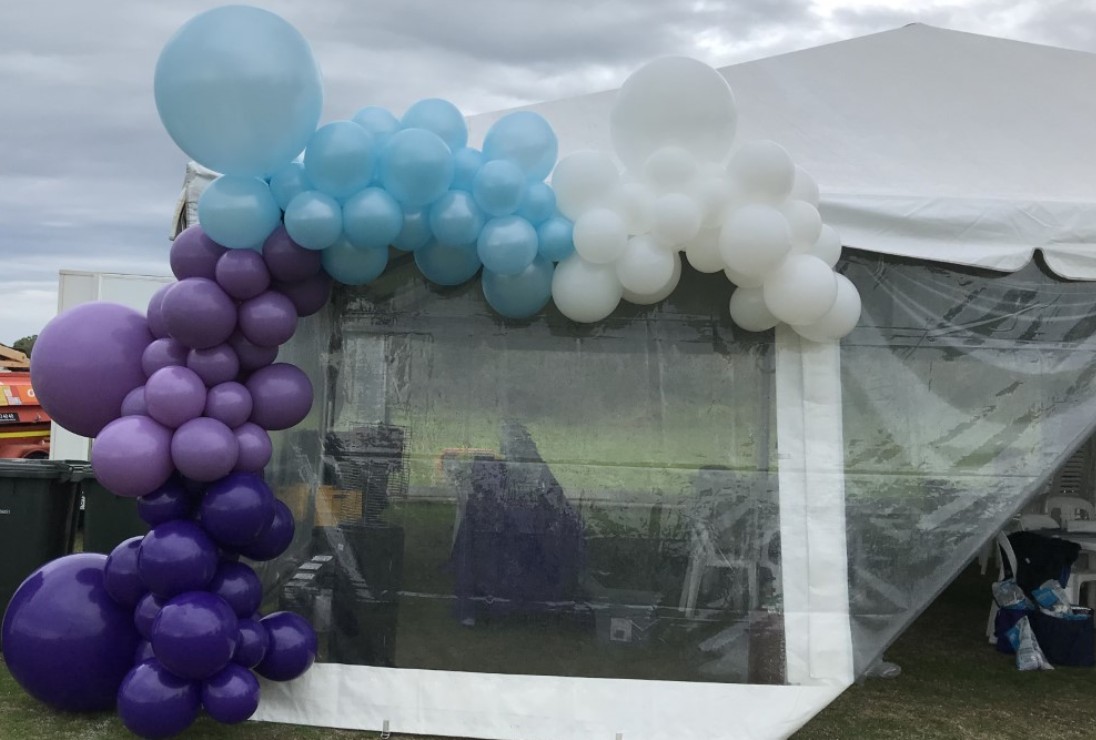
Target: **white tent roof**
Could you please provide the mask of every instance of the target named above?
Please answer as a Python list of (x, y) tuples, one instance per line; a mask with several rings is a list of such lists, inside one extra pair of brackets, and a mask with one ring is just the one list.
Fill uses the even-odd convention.
[[(820, 183), (824, 218), (840, 232), (845, 245), (866, 250), (1008, 271), (1022, 268), (1040, 248), (1053, 270), (1070, 279), (1096, 279), (1096, 60), (1096, 55), (916, 25), (896, 30), (724, 68), (740, 107), (738, 141), (766, 138), (778, 141)], [(607, 120), (616, 93), (606, 92), (531, 106), (549, 120), (559, 136), (562, 154), (584, 148), (611, 150)], [(470, 141), (477, 142), (501, 112), (473, 117)]]

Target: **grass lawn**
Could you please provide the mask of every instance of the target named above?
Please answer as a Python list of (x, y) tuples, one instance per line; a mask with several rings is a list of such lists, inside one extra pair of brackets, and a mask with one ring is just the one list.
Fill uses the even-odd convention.
[[(874, 679), (850, 689), (794, 737), (798, 740), (865, 738), (869, 740), (962, 739), (1090, 738), (1096, 718), (1096, 672), (1091, 669), (1062, 669), (1034, 674), (1017, 672), (1011, 658), (996, 653), (981, 637), (988, 603), (989, 580), (972, 570), (965, 572), (892, 648), (887, 657), (902, 666), (902, 675), (894, 680)], [(22, 693), (5, 669), (0, 671), (0, 738), (7, 740), (102, 740), (129, 736), (113, 715), (71, 716), (48, 711)], [(227, 728), (202, 719), (187, 736), (239, 740), (325, 740), (339, 738), (362, 740), (379, 737), (374, 734), (256, 723)]]

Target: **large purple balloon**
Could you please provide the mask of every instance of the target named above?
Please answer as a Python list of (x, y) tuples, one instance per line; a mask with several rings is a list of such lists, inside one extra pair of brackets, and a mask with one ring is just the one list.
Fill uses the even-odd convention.
[(166, 601), (149, 592), (139, 600), (133, 612), (132, 621), (137, 632), (144, 639), (148, 641), (151, 637), (151, 627)]
[(146, 312), (148, 326), (154, 338), (168, 338), (169, 336), (162, 314), (162, 304), (163, 298), (166, 293), (175, 283), (167, 283), (157, 290), (150, 299)]
[(168, 337), (155, 340), (147, 346), (142, 355), (142, 368), (146, 376), (150, 376), (160, 369), (165, 367), (185, 365), (188, 348), (173, 338)]
[(291, 282), (276, 282), (273, 287), (278, 291), (286, 295), (293, 303), (299, 316), (303, 317), (315, 314), (329, 302), (332, 286), (332, 280), (326, 273), (322, 272), (307, 279)]
[(131, 666), (139, 638), (132, 621), (132, 612), (114, 601), (103, 586), (103, 575), (108, 556), (84, 553), (66, 556), (48, 563), (29, 576), (16, 591), (5, 613), (0, 634), (6, 666), (16, 681), (33, 697), (55, 708), (70, 711), (99, 711), (113, 707), (119, 686)]
[(99, 433), (92, 446), (91, 463), (98, 482), (119, 496), (136, 497), (150, 493), (165, 483), (173, 472), (171, 449), (172, 434), (170, 430), (147, 416), (125, 416), (110, 423)]
[(280, 225), (267, 239), (262, 248), (263, 257), (272, 278), (279, 281), (300, 281), (317, 275), (322, 270), (322, 253), (304, 248), (292, 241), (284, 227)]
[(250, 670), (239, 665), (229, 664), (220, 673), (206, 681), (202, 688), (202, 702), (206, 711), (214, 720), (226, 724), (235, 724), (247, 720), (257, 709), (260, 697), (260, 687), (258, 681)]
[(276, 359), (278, 352), (278, 347), (261, 347), (251, 342), (240, 332), (236, 332), (229, 340), (229, 344), (235, 352), (238, 358), (241, 370), (251, 371), (269, 365)]
[(139, 498), (137, 502), (137, 511), (140, 518), (152, 527), (170, 521), (180, 519), (189, 519), (193, 511), (194, 505), (194, 499), (184, 486), (180, 480), (174, 478), (168, 480), (165, 484), (154, 491)]
[(216, 281), (228, 295), (238, 300), (246, 300), (256, 297), (268, 288), (271, 281), (270, 274), (262, 255), (250, 249), (235, 249), (227, 252), (218, 260), (216, 268)]
[(313, 388), (307, 376), (296, 366), (285, 363), (278, 363), (256, 370), (248, 379), (246, 385), (252, 396), (253, 406), (251, 421), (268, 430), (278, 430), (290, 428), (304, 419), (311, 408), (313, 397)]
[(144, 394), (144, 386), (139, 386), (128, 393), (122, 403), (120, 410), (120, 416), (147, 416), (147, 406)]
[(250, 393), (245, 386), (237, 382), (224, 382), (209, 389), (206, 399), (204, 415), (217, 420), (234, 429), (245, 423), (252, 413), (252, 401)]
[(144, 537), (138, 536), (127, 539), (115, 547), (108, 557), (104, 572), (104, 586), (112, 598), (121, 606), (133, 609), (147, 590), (140, 578), (137, 565), (140, 543)]
[(182, 593), (205, 588), (215, 573), (219, 562), (217, 548), (201, 527), (192, 521), (174, 520), (156, 526), (144, 537), (139, 551), (138, 568), (141, 580), (152, 593), (162, 598), (168, 599)]
[(155, 655), (150, 641), (146, 639), (141, 639), (135, 652), (134, 660), (134, 664), (138, 664), (146, 661), (155, 659)]
[(272, 456), (272, 442), (268, 433), (262, 427), (248, 421), (233, 430), (239, 445), (239, 455), (235, 469), (236, 471), (258, 473), (268, 464)]
[(223, 477), (232, 471), (238, 459), (239, 447), (235, 435), (226, 425), (215, 419), (200, 417), (187, 422), (176, 430), (170, 445), (171, 456), (175, 466), (181, 474), (196, 481), (209, 482)]
[(283, 611), (270, 614), (260, 621), (270, 634), (270, 645), (263, 659), (255, 669), (259, 674), (271, 680), (280, 681), (289, 681), (301, 676), (313, 663), (316, 657), (318, 643), (316, 634), (309, 623), (297, 614)]
[(262, 584), (254, 570), (247, 565), (237, 562), (222, 562), (207, 588), (209, 592), (221, 597), (227, 602), (239, 618), (249, 617), (258, 610), (262, 600)]
[(239, 308), (239, 327), (244, 336), (251, 342), (259, 346), (268, 347), (280, 345), (292, 337), (297, 325), (297, 314), (295, 305), (288, 297), (277, 291), (271, 290), (244, 302)]
[(122, 402), (129, 392), (145, 382), (141, 362), (142, 355), (153, 339), (144, 316), (129, 308), (114, 303), (94, 302), (77, 306), (57, 316), (46, 325), (37, 339), (31, 359), (31, 376), (38, 401), (53, 420), (66, 429), (83, 436), (94, 437), (109, 423), (119, 417)]
[(156, 657), (168, 670), (180, 677), (203, 681), (217, 673), (229, 663), (235, 650), (239, 619), (228, 604), (220, 597), (204, 591), (192, 591), (176, 596), (167, 602), (153, 623), (151, 640)]
[(173, 273), (178, 280), (196, 277), (214, 279), (216, 265), (220, 257), (228, 250), (215, 242), (206, 235), (198, 224), (189, 227), (177, 235), (172, 245), (169, 256), (169, 262)]
[(252, 560), (259, 561), (271, 560), (284, 553), (292, 541), (295, 530), (294, 518), (291, 511), (285, 503), (276, 499), (274, 504), (275, 512), (270, 527), (253, 542), (245, 546), (236, 548), (240, 554)]
[(135, 734), (148, 740), (172, 737), (186, 730), (196, 718), (200, 707), (201, 695), (200, 684), (174, 675), (157, 660), (148, 660), (133, 667), (117, 691), (117, 709), (125, 727)]
[[(211, 348), (190, 350), (186, 359), (186, 365), (198, 375), (208, 387), (233, 380), (237, 377), (240, 367), (239, 360), (234, 350), (227, 344), (222, 344)], [(247, 250), (234, 250), (231, 254), (240, 253)]]
[(206, 403), (206, 388), (200, 377), (193, 371), (185, 367), (172, 366), (159, 369), (150, 376), (145, 386), (145, 402), (151, 417), (169, 428), (176, 428), (202, 414)]
[(234, 331), (237, 319), (236, 307), (232, 299), (212, 280), (199, 277), (185, 279), (175, 284), (164, 296), (161, 308), (165, 324), (171, 336), (190, 348), (209, 348), (224, 343)]
[[(210, 485), (200, 505), (200, 510), (202, 526), (217, 543), (228, 548), (237, 548), (254, 542), (271, 524), (274, 514), (274, 495), (262, 478), (252, 473), (233, 473)], [(256, 606), (241, 615), (249, 614), (255, 610)]]
[(263, 659), (269, 646), (270, 636), (266, 629), (260, 622), (250, 618), (239, 619), (238, 630), (237, 648), (233, 658), (234, 662), (247, 668), (253, 668)]

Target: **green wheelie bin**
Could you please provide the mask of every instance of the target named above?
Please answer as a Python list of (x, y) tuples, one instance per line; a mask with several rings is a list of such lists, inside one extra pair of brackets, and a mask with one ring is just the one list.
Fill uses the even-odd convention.
[(83, 539), (83, 551), (108, 554), (121, 542), (132, 537), (145, 535), (150, 527), (138, 516), (136, 499), (114, 495), (95, 479), (89, 463), (69, 462), (77, 470), (84, 502)]

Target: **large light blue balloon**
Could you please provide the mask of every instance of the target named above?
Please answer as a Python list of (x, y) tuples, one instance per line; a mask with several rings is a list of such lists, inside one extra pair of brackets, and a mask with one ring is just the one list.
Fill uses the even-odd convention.
[(418, 208), (429, 204), (441, 197), (449, 188), (453, 178), (454, 168), (452, 154), (443, 140), (434, 133), (423, 129), (413, 128), (399, 131), (389, 139), (381, 155), (380, 180), (384, 188), (405, 207)]
[(513, 275), (521, 272), (532, 263), (537, 255), (538, 244), (536, 231), (530, 223), (517, 216), (506, 216), (491, 220), (483, 227), (477, 242), (477, 253), (485, 268), (494, 272), (505, 275)]
[(517, 214), (535, 226), (538, 226), (556, 214), (556, 199), (554, 191), (549, 185), (543, 182), (536, 182), (530, 184), (526, 190), (518, 209)]
[(557, 138), (548, 121), (538, 114), (530, 111), (518, 111), (502, 117), (490, 127), (484, 139), (483, 152), (487, 160), (506, 160), (514, 162), (531, 181), (541, 181), (553, 170), (558, 154), (558, 143)]
[(467, 145), (468, 132), (465, 119), (457, 107), (450, 102), (442, 99), (432, 98), (418, 101), (407, 110), (400, 121), (402, 128), (418, 128), (430, 131), (438, 135), (453, 152)]
[(482, 152), (473, 148), (465, 147), (455, 151), (453, 155), (455, 171), (451, 188), (471, 192), (474, 179), (484, 161)]
[(527, 184), (523, 173), (514, 163), (504, 160), (488, 161), (480, 168), (473, 181), (473, 194), (477, 203), (485, 213), (495, 217), (512, 214), (517, 210), (522, 200)]
[(317, 130), (308, 143), (304, 158), (305, 171), (316, 188), (336, 198), (345, 198), (365, 187), (372, 180), (375, 161), (373, 137), (359, 125), (351, 121), (334, 121)]
[(360, 248), (375, 249), (387, 249), (399, 235), (403, 227), (404, 218), (402, 210), (394, 198), (381, 188), (370, 187), (350, 197), (343, 206), (343, 228), (347, 238), (353, 246)]
[(531, 317), (546, 306), (551, 297), (551, 289), (554, 267), (551, 261), (538, 257), (523, 271), (515, 275), (501, 275), (485, 269), (482, 278), (482, 291), (489, 305), (499, 314), (512, 319), (523, 319)]
[(428, 244), (431, 240), (432, 236), (428, 221), (428, 216), (425, 210), (418, 210), (414, 211), (403, 211), (403, 225), (401, 231), (391, 245), (397, 249), (406, 252), (416, 251)]
[(216, 8), (196, 16), (179, 29), (162, 50), (155, 69), (154, 94), (159, 115), (170, 136), (190, 158), (220, 173), (263, 178), (295, 158), (304, 149), (320, 118), (323, 101), (322, 79), (307, 41), (296, 29), (272, 12), (239, 5)]
[(389, 137), (400, 129), (400, 122), (391, 112), (384, 108), (376, 106), (366, 106), (355, 113), (351, 120), (361, 126), (372, 135), (379, 152), (387, 141)]
[(314, 189), (305, 172), (303, 163), (294, 161), (278, 169), (272, 176), (269, 183), (271, 191), (279, 207), (284, 211), (292, 199), (303, 192)]
[(555, 216), (546, 221), (538, 227), (538, 252), (541, 257), (555, 262), (559, 262), (567, 258), (574, 252), (573, 233), (573, 226), (572, 222), (560, 216)]
[(485, 222), (485, 216), (469, 192), (458, 190), (451, 190), (443, 196), (430, 208), (429, 221), (431, 232), (440, 243), (447, 245), (467, 245), (476, 241)]
[(229, 248), (247, 248), (258, 249), (278, 225), (281, 213), (267, 183), (259, 178), (225, 175), (212, 182), (200, 197), (198, 211), (199, 221), (205, 234), (215, 242)]
[(337, 282), (349, 285), (363, 285), (374, 280), (382, 274), (388, 263), (388, 249), (367, 249), (354, 247), (345, 239), (341, 239), (322, 253), (322, 262), (324, 270)]
[(432, 241), (415, 252), (415, 261), (423, 275), (430, 281), (438, 285), (449, 286), (460, 285), (475, 276), (481, 265), (474, 245), (458, 246), (445, 246), (436, 241)]
[(304, 248), (317, 251), (327, 249), (339, 239), (344, 228), (341, 205), (331, 196), (316, 190), (311, 190), (299, 194), (289, 203), (284, 216), (285, 228), (292, 240)]

